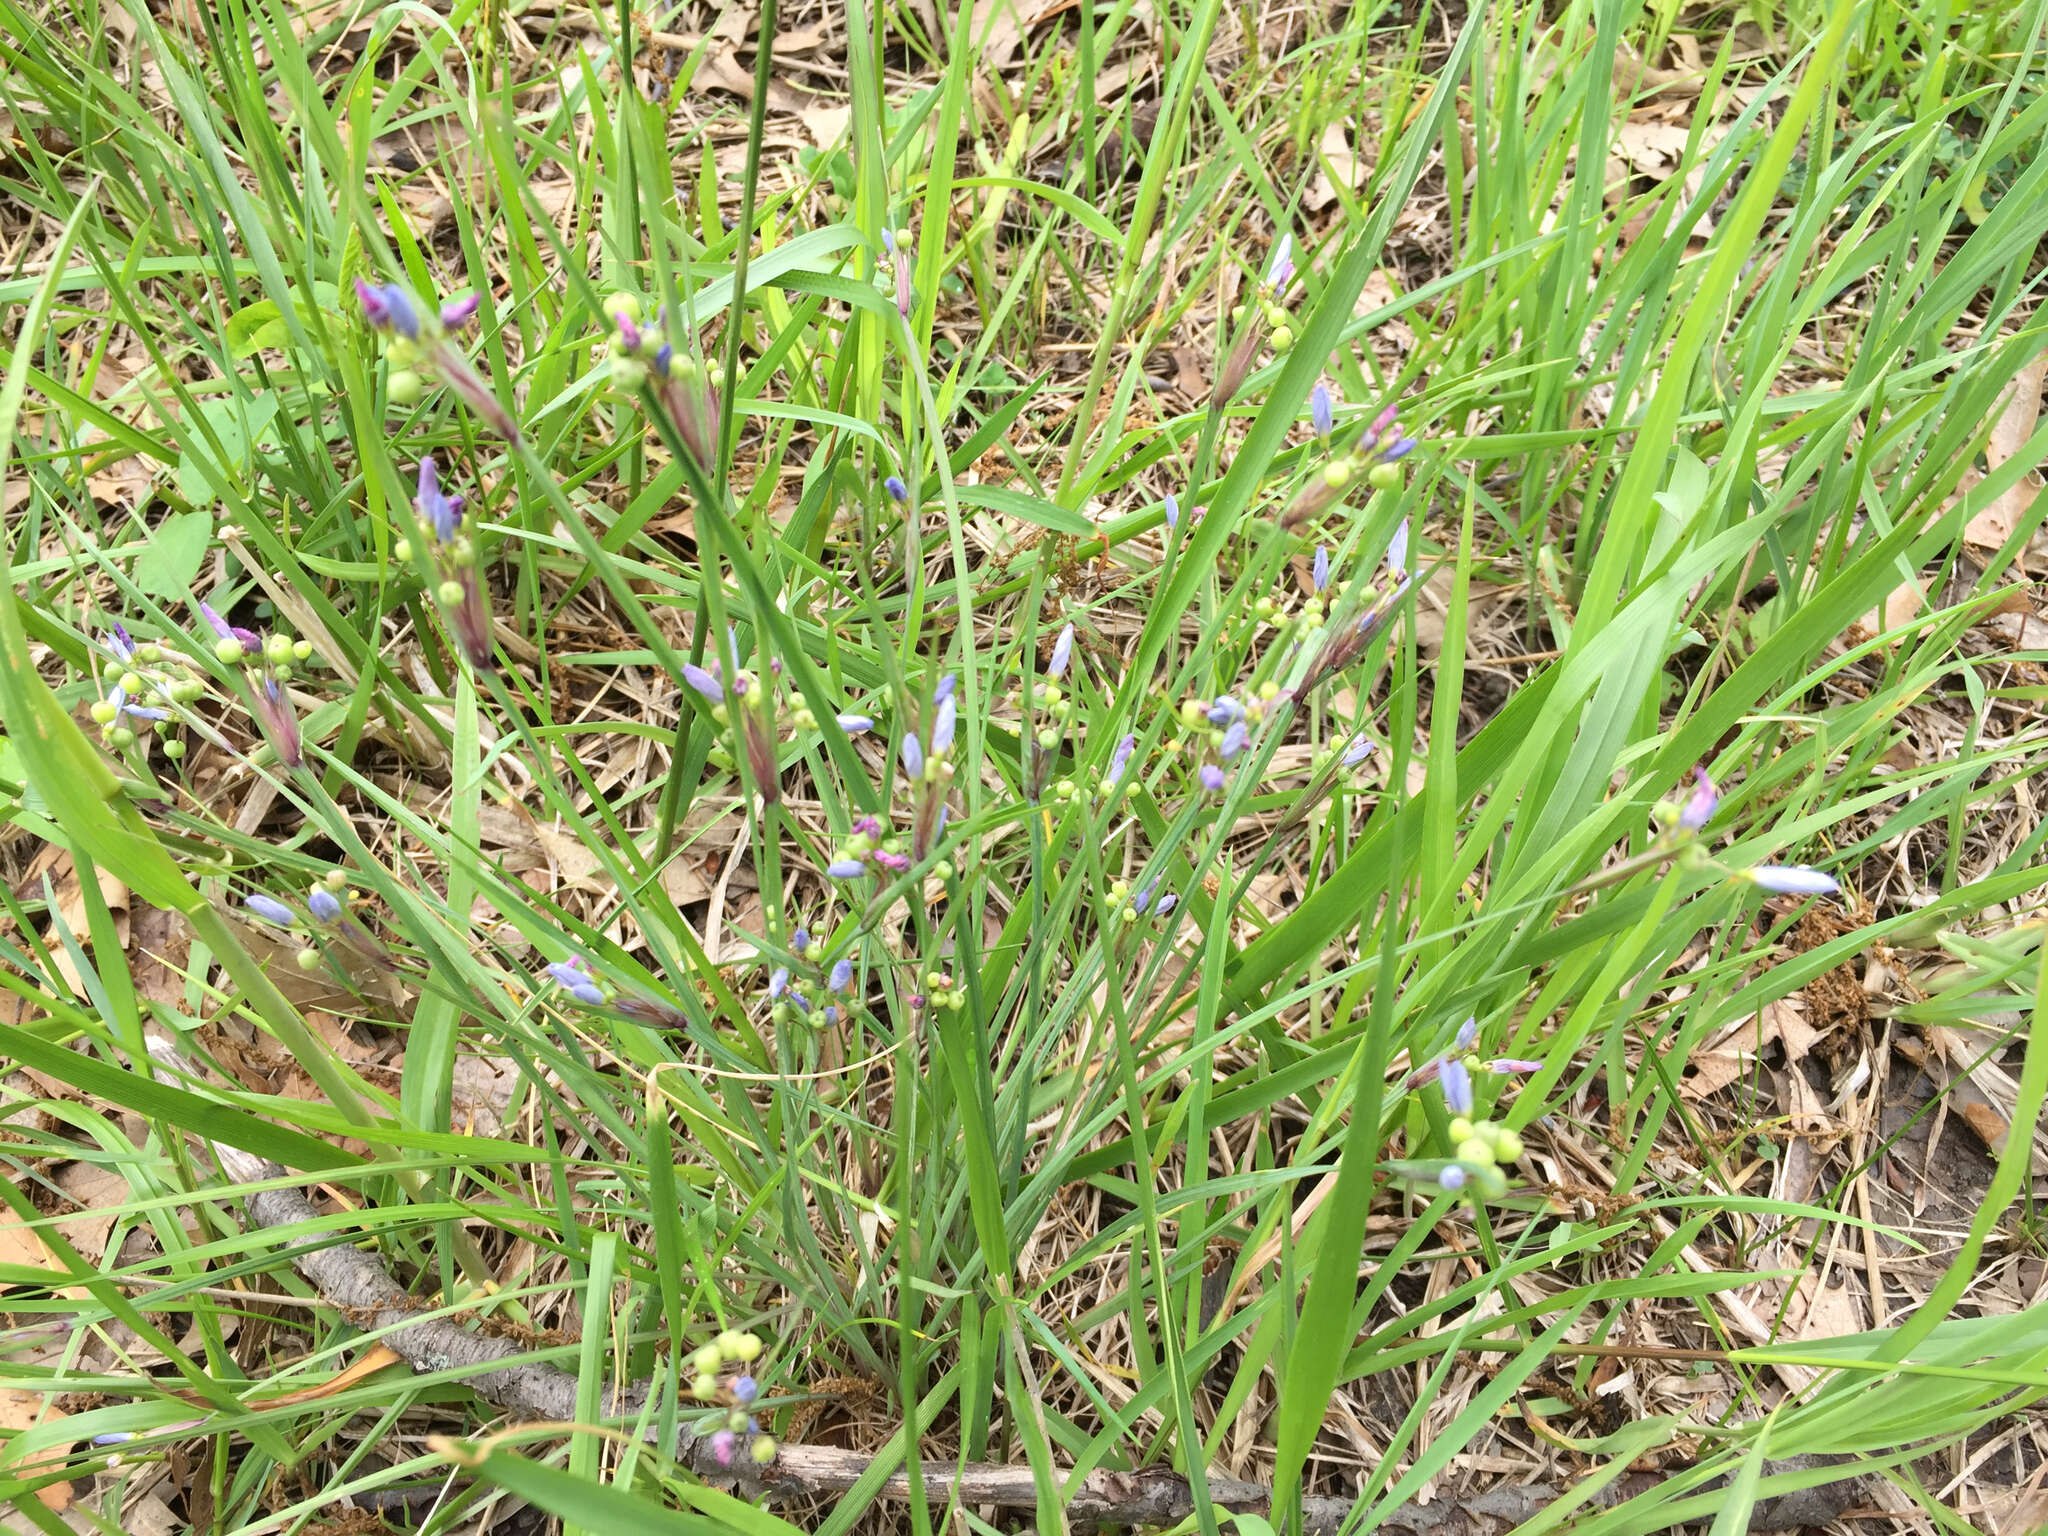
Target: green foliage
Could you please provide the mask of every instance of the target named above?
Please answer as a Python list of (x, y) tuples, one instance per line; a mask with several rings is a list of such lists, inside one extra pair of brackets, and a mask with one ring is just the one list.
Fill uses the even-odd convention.
[[(277, 1528), (284, 1472), (365, 1491), (462, 1466), (439, 1531), (503, 1489), (583, 1529), (786, 1530), (652, 1450), (697, 1423), (685, 1362), (723, 1329), (772, 1332), (762, 1428), (784, 1437), (827, 1378), (865, 1382), (888, 1446), (823, 1525), (850, 1531), (902, 1468), (919, 1536), (950, 1518), (923, 1452), (1031, 1463), (1041, 1530), (1057, 1529), (1071, 1478), (1158, 1463), (1199, 1475), (1253, 1418), (1281, 1530), (1324, 1490), (1330, 1399), (1398, 1368), (1436, 1388), (1492, 1350), (1508, 1358), (1425, 1438), (1426, 1392), (1355, 1492), (1366, 1531), (1483, 1439), (1522, 1389), (1654, 1302), (1712, 1331), (1778, 1261), (1686, 1257), (1753, 1219), (1806, 1224), (1816, 1246), (1869, 1228), (1843, 1180), (1797, 1201), (1728, 1193), (1722, 1145), (1676, 1082), (1697, 1047), (1879, 944), (1941, 960), (1898, 1024), (2006, 1022), (2018, 1101), (1989, 1197), (1927, 1306), (1872, 1333), (1730, 1348), (1731, 1407), (1714, 1423), (1655, 1418), (1587, 1443), (1590, 1495), (1656, 1445), (1707, 1443), (1696, 1466), (1613, 1507), (1547, 1513), (1532, 1530), (1736, 1529), (1818, 1452), (1895, 1466), (2032, 1403), (2048, 1383), (2042, 1316), (1970, 1317), (1961, 1303), (2013, 1222), (2048, 1072), (2031, 1040), (2043, 947), (2008, 915), (2038, 896), (2041, 825), (1977, 852), (1966, 834), (2040, 766), (2033, 738), (1983, 727), (1990, 706), (2039, 702), (1974, 630), (2048, 510), (2037, 497), (1987, 565), (1963, 560), (1964, 530), (2043, 456), (2048, 428), (1968, 482), (2015, 379), (2037, 356), (2043, 0), (2002, 21), (1922, 4), (1893, 38), (1847, 0), (1761, 12), (1762, 62), (1707, 33), (1688, 141), (1666, 180), (1611, 202), (1598, 177), (1625, 118), (1616, 49), (1666, 41), (1677, 7), (1472, 8), (1451, 44), (1383, 8), (1233, 64), (1238, 15), (1212, 0), (1165, 6), (1149, 126), (1096, 93), (1103, 59), (1137, 47), (1127, 4), (1004, 41), (903, 6), (846, 12), (846, 135), (768, 175), (757, 86), (742, 182), (717, 151), (727, 132), (621, 87), (656, 52), (600, 29), (527, 57), (488, 7), (386, 11), (303, 37), (294, 7), (232, 0), (180, 31), (138, 4), (49, 26), (2, 0), (13, 152), (1, 191), (64, 232), (0, 292), (16, 323), (0, 405), (13, 596), (0, 606), (0, 813), (79, 877), (6, 894), (7, 1056), (84, 1097), (0, 1101), (17, 1173), (69, 1156), (120, 1169), (134, 1190), (102, 1255), (52, 1248), (27, 1304), (80, 1330), (126, 1326), (180, 1363), (155, 1386), (40, 1360), (16, 1376), (103, 1403), (21, 1437), (27, 1451), (129, 1432), (150, 1457), (207, 1417), (217, 1529)], [(507, 1449), (452, 1372), (388, 1372), (282, 1408), (249, 1388), (327, 1382), (366, 1341), (352, 1318), (308, 1304), (295, 1351), (244, 1352), (227, 1287), (260, 1275), (312, 1302), (271, 1236), (247, 1232), (217, 1147), (274, 1159), (347, 1193), (346, 1222), (427, 1304), (531, 1331), (573, 1312), (581, 1411), (603, 1418), (609, 1368), (653, 1383), (646, 1421)], [(1548, 1119), (1610, 1149), (1597, 1223), (1560, 1214), (1524, 1163), (1504, 1196), (1474, 1199), (1435, 1073), (1469, 1017), (1482, 1055), (1538, 1064), (1479, 1082), (1481, 1122), (1534, 1144)], [(1154, 354), (1201, 337), (1212, 381), (1249, 331), (1283, 231), (1302, 274), (1223, 403), (1159, 389)], [(1844, 932), (1808, 945), (1733, 872), (1809, 860), (1844, 881)], [(1392, 401), (1420, 448), (1347, 479), (1301, 418), (1319, 380), (1336, 390), (1346, 443)], [(358, 280), (481, 305), (441, 333), (365, 325)], [(183, 924), (175, 968), (125, 949), (97, 872)], [(510, 1085), (499, 1134), (468, 1125), (456, 1078), (479, 1055)], [(132, 664), (170, 719), (81, 727)], [(1304, 205), (1334, 124), (1370, 175)], [(1872, 636), (1851, 628), (1907, 579), (1938, 579), (1924, 609)], [(1449, 1289), (1389, 1301), (1402, 1266), (1457, 1253)], [(278, 1044), (283, 1078), (251, 1088), (221, 1041)], [(1723, 787), (1705, 832), (1674, 822), (1697, 764)], [(427, 454), (465, 506), (441, 535), (417, 478)], [(1400, 226), (1423, 203), (1443, 209), (1426, 282)], [(199, 621), (201, 598), (282, 651), (250, 656)], [(324, 1026), (344, 1012), (394, 1049), (371, 1068)], [(1965, 723), (1941, 752), (1909, 753), (1916, 707)], [(455, 1431), (431, 1457), (402, 1450), (401, 1413)], [(1781, 1366), (1814, 1379), (1765, 1415), (1757, 1384)], [(1226, 695), (1250, 722), (1241, 754), (1206, 709)], [(236, 915), (253, 892), (292, 908), (272, 930)], [(440, 146), (410, 173), (388, 159), (396, 135)], [(1308, 684), (1323, 646), (1350, 634), (1337, 678)], [(608, 307), (625, 293), (647, 334), (629, 344)], [(1304, 590), (1319, 545), (1336, 580)]]

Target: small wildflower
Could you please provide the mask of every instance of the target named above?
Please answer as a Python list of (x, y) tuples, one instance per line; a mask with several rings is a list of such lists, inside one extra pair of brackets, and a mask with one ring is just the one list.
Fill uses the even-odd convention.
[(1469, 1017), (1460, 1027), (1454, 1039), (1453, 1050), (1459, 1053), (1470, 1051), (1476, 1042), (1478, 1035), (1478, 1028), (1475, 1017)]
[(786, 967), (778, 967), (771, 974), (767, 988), (767, 995), (772, 1000), (779, 1000), (788, 988), (790, 970)]
[(900, 505), (908, 502), (908, 488), (904, 480), (899, 476), (892, 474), (885, 478), (883, 484), (885, 491), (892, 500)]
[(829, 877), (842, 880), (858, 878), (867, 874), (867, 866), (862, 860), (848, 857), (843, 857), (828, 864), (825, 872)]
[(1220, 791), (1224, 786), (1226, 779), (1225, 773), (1219, 765), (1212, 763), (1204, 763), (1198, 771), (1198, 780), (1204, 790), (1213, 793)]
[(1160, 897), (1155, 908), (1155, 915), (1162, 918), (1167, 917), (1178, 905), (1178, 896), (1174, 893), (1169, 893)]
[(1334, 409), (1332, 396), (1326, 384), (1319, 381), (1313, 389), (1310, 400), (1312, 421), (1318, 437), (1327, 442), (1334, 429)]
[(728, 1467), (732, 1465), (736, 1454), (737, 1438), (735, 1432), (729, 1429), (721, 1429), (713, 1434), (710, 1439), (710, 1445), (713, 1456), (721, 1467)]
[(343, 915), (343, 909), (337, 897), (324, 886), (317, 886), (309, 893), (307, 901), (308, 908), (314, 920), (326, 926), (339, 921)]
[(853, 964), (849, 958), (843, 957), (834, 963), (829, 974), (827, 984), (829, 990), (836, 993), (846, 991), (852, 984), (854, 972)]
[(1167, 493), (1163, 500), (1163, 509), (1166, 525), (1169, 531), (1176, 529), (1179, 520), (1180, 510), (1177, 498), (1171, 493)]
[(553, 979), (578, 1001), (588, 1006), (603, 1006), (608, 1000), (604, 992), (578, 959), (551, 963), (548, 970)]
[(1544, 1063), (1536, 1060), (1512, 1058), (1497, 1058), (1488, 1063), (1488, 1070), (1498, 1076), (1509, 1076), (1533, 1073), (1542, 1070)]
[(1340, 758), (1341, 767), (1352, 769), (1361, 765), (1372, 753), (1374, 744), (1369, 736), (1359, 733), (1345, 749)]
[(1219, 757), (1226, 762), (1235, 758), (1246, 749), (1249, 739), (1249, 731), (1244, 719), (1234, 720), (1226, 729), (1216, 749)]
[(692, 663), (685, 663), (682, 669), (684, 682), (713, 705), (722, 704), (726, 697), (725, 689), (715, 674), (699, 665)]
[(1695, 788), (1678, 815), (1678, 826), (1688, 832), (1698, 833), (1710, 822), (1718, 807), (1718, 792), (1712, 780), (1703, 768), (1695, 768)]
[(1446, 1106), (1455, 1116), (1469, 1116), (1473, 1111), (1474, 1102), (1470, 1074), (1461, 1058), (1450, 1056), (1440, 1062), (1438, 1078)]
[(1105, 790), (1119, 781), (1127, 768), (1135, 749), (1136, 739), (1135, 734), (1126, 734), (1118, 743), (1112, 754), (1104, 774), (1103, 783)]
[(915, 782), (923, 777), (925, 761), (922, 746), (914, 733), (905, 732), (899, 743), (899, 753), (905, 777)]
[(1068, 623), (1060, 630), (1046, 669), (1048, 676), (1056, 680), (1063, 676), (1069, 664), (1074, 640), (1074, 624)]
[(464, 500), (461, 496), (450, 497), (442, 493), (439, 484), (436, 464), (432, 454), (421, 459), (418, 471), (418, 488), (414, 503), (421, 516), (429, 522), (439, 542), (446, 544), (453, 541), (459, 528)]
[(1436, 1181), (1440, 1187), (1448, 1191), (1455, 1192), (1462, 1190), (1466, 1185), (1468, 1178), (1467, 1170), (1461, 1165), (1453, 1163), (1441, 1170)]
[(1317, 545), (1314, 555), (1312, 569), (1312, 581), (1315, 592), (1321, 594), (1328, 588), (1330, 577), (1330, 562), (1328, 550), (1325, 546)]
[(950, 692), (939, 701), (930, 735), (930, 754), (934, 757), (942, 757), (950, 751), (954, 739), (957, 721), (957, 703)]
[(849, 735), (859, 734), (873, 729), (875, 725), (874, 718), (861, 714), (846, 713), (835, 716), (837, 725)]
[(296, 925), (297, 915), (290, 906), (270, 896), (260, 893), (254, 893), (245, 898), (244, 905), (253, 915), (270, 924), (287, 927)]
[(750, 1405), (755, 1401), (758, 1394), (758, 1385), (752, 1375), (743, 1373), (732, 1379), (730, 1390), (733, 1400), (743, 1406)]
[(1283, 294), (1296, 272), (1292, 251), (1293, 244), (1291, 232), (1283, 232), (1276, 245), (1266, 278), (1267, 285), (1277, 297)]

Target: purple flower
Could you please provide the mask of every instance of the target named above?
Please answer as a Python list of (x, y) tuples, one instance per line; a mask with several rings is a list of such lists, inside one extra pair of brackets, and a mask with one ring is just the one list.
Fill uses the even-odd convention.
[(314, 919), (323, 924), (331, 924), (341, 920), (343, 909), (337, 897), (324, 886), (315, 886), (308, 896), (307, 905)]
[(1206, 712), (1206, 718), (1211, 725), (1221, 727), (1226, 726), (1243, 718), (1245, 713), (1243, 706), (1230, 696), (1220, 696), (1211, 703)]
[(1068, 622), (1060, 631), (1047, 666), (1047, 675), (1055, 679), (1062, 677), (1069, 664), (1074, 638), (1074, 625)]
[(1718, 793), (1715, 785), (1704, 769), (1695, 768), (1695, 789), (1678, 815), (1678, 826), (1689, 832), (1697, 832), (1703, 829), (1712, 818), (1718, 808)]
[(292, 908), (279, 900), (261, 893), (254, 893), (245, 898), (245, 907), (254, 915), (267, 923), (288, 927), (296, 924), (297, 918)]
[(807, 929), (799, 927), (791, 934), (790, 941), (791, 952), (800, 957), (806, 953), (812, 941)]
[(843, 731), (850, 735), (860, 734), (874, 728), (875, 722), (871, 717), (859, 714), (847, 713), (836, 715), (836, 722)]
[(375, 329), (395, 332), (409, 340), (418, 341), (421, 331), (421, 316), (416, 302), (407, 289), (397, 284), (373, 285), (358, 277), (356, 281), (356, 289), (368, 323)]
[(1249, 733), (1245, 722), (1241, 719), (1232, 722), (1225, 731), (1217, 748), (1218, 754), (1224, 761), (1229, 761), (1244, 751), (1248, 743)]
[(725, 701), (725, 689), (716, 676), (708, 670), (694, 663), (685, 663), (682, 669), (684, 681), (695, 691), (715, 706)]
[(905, 732), (899, 743), (899, 752), (904, 773), (908, 779), (917, 780), (921, 778), (924, 770), (924, 755), (922, 747), (914, 733)]
[(215, 610), (202, 600), (198, 605), (204, 619), (221, 640), (231, 640), (238, 643), (247, 651), (259, 651), (262, 647), (261, 637), (251, 630), (231, 625)]
[(1738, 872), (1740, 877), (1766, 890), (1782, 894), (1799, 895), (1827, 895), (1839, 890), (1839, 884), (1825, 873), (1809, 867), (1765, 865)]
[(758, 1395), (758, 1384), (750, 1374), (743, 1374), (731, 1379), (730, 1390), (735, 1402), (743, 1406), (751, 1404)]
[(1313, 589), (1319, 594), (1327, 589), (1330, 577), (1330, 562), (1326, 546), (1318, 545), (1315, 551), (1312, 568)]
[(416, 509), (431, 525), (438, 541), (444, 544), (452, 542), (459, 528), (464, 500), (461, 496), (450, 497), (443, 494), (439, 485), (436, 463), (431, 454), (421, 460), (418, 471), (418, 490), (414, 503)]
[(481, 294), (472, 294), (464, 297), (445, 302), (440, 306), (439, 317), (444, 328), (455, 329), (462, 327), (476, 314), (481, 302)]
[(780, 999), (788, 988), (789, 972), (787, 967), (778, 967), (771, 975), (767, 987), (767, 994), (770, 999)]
[(1159, 898), (1155, 911), (1156, 916), (1163, 918), (1171, 913), (1176, 907), (1178, 903), (1178, 896), (1173, 893), (1169, 893)]
[(1311, 396), (1311, 417), (1318, 437), (1327, 440), (1334, 429), (1334, 410), (1332, 396), (1326, 385), (1319, 381), (1315, 386)]
[(1130, 899), (1130, 907), (1133, 912), (1143, 914), (1150, 905), (1157, 881), (1146, 884), (1133, 893)]
[(1408, 522), (1404, 520), (1397, 528), (1385, 552), (1384, 562), (1386, 570), (1397, 577), (1405, 575), (1407, 571), (1410, 539)]
[(1212, 793), (1219, 791), (1224, 787), (1226, 777), (1222, 768), (1216, 764), (1205, 762), (1198, 771), (1198, 779), (1203, 789)]
[(1180, 511), (1177, 499), (1172, 493), (1167, 493), (1163, 500), (1163, 508), (1166, 525), (1170, 532), (1177, 527)]
[(170, 711), (163, 708), (129, 704), (126, 689), (116, 685), (107, 697), (109, 703), (113, 705), (115, 713), (114, 724), (121, 724), (125, 720), (162, 721), (170, 718)]
[(1542, 1070), (1544, 1063), (1536, 1060), (1509, 1058), (1498, 1058), (1488, 1063), (1488, 1070), (1498, 1076), (1508, 1076), (1532, 1073)]
[(1465, 1187), (1468, 1177), (1466, 1169), (1461, 1165), (1453, 1163), (1441, 1170), (1435, 1180), (1442, 1189), (1454, 1192), (1461, 1190)]
[(116, 622), (103, 642), (109, 652), (124, 663), (133, 661), (137, 650), (129, 633), (122, 624)]
[(1395, 462), (1406, 456), (1418, 446), (1418, 440), (1403, 436), (1380, 450), (1377, 456), (1380, 462), (1387, 463)]
[(1470, 1074), (1463, 1061), (1456, 1057), (1445, 1057), (1440, 1061), (1438, 1078), (1446, 1106), (1456, 1116), (1471, 1116), (1474, 1104)]
[(939, 702), (930, 734), (930, 752), (932, 756), (943, 756), (950, 751), (954, 739), (957, 720), (957, 705), (954, 697), (949, 691)]
[(1360, 732), (1345, 749), (1340, 759), (1341, 765), (1347, 769), (1359, 767), (1373, 752), (1373, 741), (1366, 735)]
[(867, 873), (866, 864), (861, 860), (843, 856), (829, 864), (825, 872), (829, 877), (840, 880), (859, 878)]
[(934, 692), (934, 704), (942, 704), (953, 696), (957, 686), (957, 675), (949, 671), (942, 676)]
[(1477, 1039), (1478, 1029), (1475, 1017), (1469, 1017), (1458, 1030), (1453, 1043), (1453, 1050), (1461, 1053), (1471, 1050)]
[(892, 873), (900, 874), (908, 870), (911, 860), (905, 855), (879, 849), (868, 855), (873, 862)]
[(728, 1467), (732, 1465), (736, 1453), (737, 1437), (731, 1429), (721, 1429), (710, 1436), (710, 1445), (713, 1456), (721, 1467)]
[(851, 960), (843, 956), (834, 963), (828, 976), (828, 989), (836, 993), (845, 991), (852, 983), (854, 970)]
[(883, 485), (886, 492), (892, 500), (900, 504), (907, 503), (908, 489), (902, 477), (892, 474), (885, 478)]
[(1292, 256), (1292, 232), (1283, 232), (1275, 247), (1267, 275), (1267, 283), (1276, 297), (1283, 293), (1295, 272), (1295, 266)]
[(1121, 777), (1129, 763), (1135, 748), (1135, 734), (1126, 734), (1119, 742), (1114, 750), (1107, 766), (1104, 778), (1105, 785), (1112, 784)]

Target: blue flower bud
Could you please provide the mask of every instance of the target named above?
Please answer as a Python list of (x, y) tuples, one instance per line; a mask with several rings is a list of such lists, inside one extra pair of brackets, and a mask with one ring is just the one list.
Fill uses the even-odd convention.
[(908, 489), (902, 477), (892, 474), (885, 478), (883, 485), (886, 492), (892, 500), (899, 504), (907, 503)]
[(1455, 1057), (1447, 1057), (1439, 1063), (1439, 1082), (1446, 1106), (1454, 1115), (1469, 1116), (1473, 1111), (1474, 1104), (1470, 1074), (1463, 1062)]
[(854, 970), (850, 958), (842, 957), (833, 964), (828, 977), (828, 989), (834, 992), (843, 992), (852, 984)]
[(316, 886), (308, 895), (308, 907), (315, 920), (323, 924), (331, 924), (340, 920), (343, 914), (343, 908), (335, 895), (323, 886)]
[(1068, 622), (1060, 631), (1047, 666), (1047, 676), (1056, 679), (1062, 677), (1070, 661), (1074, 637), (1074, 625)]
[(277, 899), (261, 893), (255, 893), (245, 898), (246, 909), (265, 922), (281, 926), (293, 926), (298, 918), (292, 908)]
[(829, 864), (826, 869), (826, 875), (836, 879), (851, 879), (863, 876), (867, 871), (865, 863), (858, 859), (850, 858), (840, 858)]
[(685, 663), (682, 669), (684, 681), (694, 690), (712, 704), (723, 703), (725, 698), (725, 689), (716, 676), (706, 669), (693, 663)]

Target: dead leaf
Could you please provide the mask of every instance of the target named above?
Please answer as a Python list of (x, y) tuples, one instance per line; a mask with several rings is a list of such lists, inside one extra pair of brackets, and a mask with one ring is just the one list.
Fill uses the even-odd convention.
[(1345, 118), (1332, 120), (1325, 128), (1317, 146), (1317, 172), (1303, 200), (1311, 211), (1320, 212), (1339, 199), (1338, 186), (1353, 194), (1362, 191), (1373, 169), (1358, 153), (1347, 134)]
[(798, 116), (818, 149), (828, 151), (836, 147), (846, 134), (851, 115), (850, 106), (821, 100), (801, 109)]
[(1876, 609), (1862, 616), (1852, 628), (1866, 638), (1876, 636), (1908, 622), (1920, 613), (1925, 606), (1927, 594), (1932, 584), (1932, 578), (1917, 578), (1902, 583), (1891, 592)]
[[(63, 1419), (66, 1415), (48, 1402), (45, 1393), (13, 1388), (0, 1389), (0, 1429), (24, 1431)], [(63, 1470), (74, 1444), (56, 1445), (16, 1464), (14, 1444), (0, 1445), (0, 1471), (12, 1478), (31, 1479)], [(66, 1481), (58, 1481), (38, 1491), (37, 1497), (44, 1506), (53, 1511), (66, 1510), (72, 1499), (71, 1485)]]
[(63, 1270), (45, 1243), (38, 1230), (24, 1225), (11, 1208), (0, 1212), (0, 1266), (15, 1266), (32, 1269)]
[(1802, 1003), (1786, 998), (1766, 1005), (1757, 1015), (1743, 1018), (1725, 1027), (1694, 1051), (1681, 1086), (1688, 1097), (1703, 1099), (1745, 1076), (1760, 1051), (1774, 1043), (1783, 1043), (1788, 1060), (1795, 1063), (1805, 1055), (1820, 1035), (1806, 1021)]
[(1841, 1337), (1863, 1331), (1867, 1327), (1860, 1299), (1850, 1285), (1831, 1286), (1824, 1283), (1818, 1274), (1809, 1271), (1801, 1277), (1794, 1289), (1786, 1314), (1787, 1334), (1796, 1339), (1820, 1339)]
[[(2017, 375), (1985, 449), (1988, 464), (1995, 471), (2019, 455), (2035, 431), (2040, 415), (2044, 382), (2048, 377), (2048, 351), (2044, 351)], [(1993, 551), (2002, 547), (2026, 516), (2040, 487), (2036, 472), (2025, 475), (1993, 503), (1969, 519), (1964, 536), (1970, 544)], [(1965, 491), (1980, 478), (1971, 475), (1958, 492)]]
[(72, 1162), (55, 1172), (54, 1181), (67, 1198), (81, 1208), (78, 1212), (54, 1222), (55, 1227), (88, 1263), (97, 1265), (104, 1257), (108, 1239), (123, 1209), (135, 1200), (134, 1193), (127, 1179), (117, 1172), (92, 1162)]

